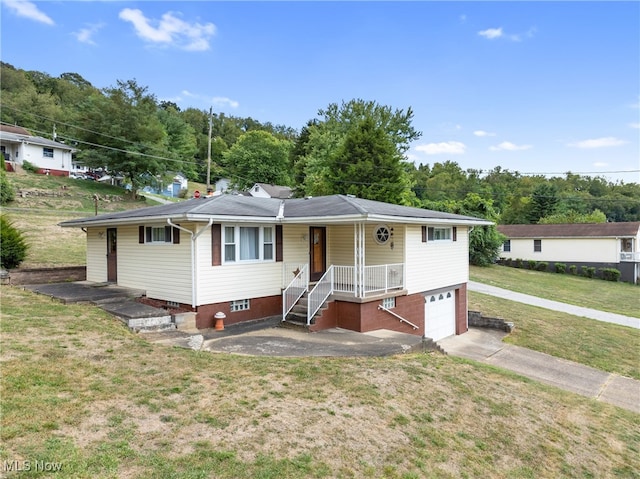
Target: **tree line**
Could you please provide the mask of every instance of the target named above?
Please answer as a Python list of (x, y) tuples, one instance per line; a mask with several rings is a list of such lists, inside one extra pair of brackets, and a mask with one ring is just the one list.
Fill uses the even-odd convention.
[(258, 182), (291, 186), (298, 196), (339, 194), (351, 194), (364, 198), (443, 211), (480, 216), (503, 224), (565, 222), (640, 221), (640, 183), (609, 182), (603, 177), (582, 176), (568, 172), (563, 176), (548, 178), (543, 175), (525, 175), (497, 167), (487, 171), (461, 168), (455, 161), (416, 165), (405, 156), (413, 142), (423, 135), (412, 126), (413, 114), (411, 107), (400, 109), (360, 99), (332, 103), (318, 110), (316, 116), (298, 128), (280, 125), (193, 108), (180, 109), (174, 102), (161, 101), (135, 80), (117, 80), (114, 86), (98, 89), (77, 73), (64, 73), (56, 77), (37, 71), (26, 71), (1, 62), (0, 82), (1, 94), (0, 122), (25, 127), (40, 136), (50, 137), (55, 129), (57, 140), (78, 146), (77, 161), (89, 167), (102, 167), (125, 176), (134, 191), (164, 175), (181, 172), (190, 180), (207, 183), (209, 134), (211, 128), (211, 155), (210, 182), (227, 177), (237, 189), (245, 189)]

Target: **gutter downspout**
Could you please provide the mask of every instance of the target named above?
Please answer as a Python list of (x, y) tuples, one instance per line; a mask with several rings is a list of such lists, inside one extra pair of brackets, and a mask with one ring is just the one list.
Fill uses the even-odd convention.
[(195, 242), (200, 235), (210, 227), (213, 223), (213, 219), (209, 219), (209, 221), (207, 225), (195, 234), (190, 230), (180, 226), (172, 222), (169, 217), (166, 222), (171, 226), (178, 229), (190, 234), (191, 238), (191, 255), (192, 263), (191, 267), (192, 285), (192, 307), (194, 310), (197, 306), (197, 263), (195, 253)]

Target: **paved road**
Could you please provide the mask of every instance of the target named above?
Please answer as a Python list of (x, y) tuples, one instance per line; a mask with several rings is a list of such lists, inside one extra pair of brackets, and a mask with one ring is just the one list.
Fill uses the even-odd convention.
[(514, 301), (541, 307), (547, 309), (563, 312), (574, 315), (630, 327), (640, 329), (640, 318), (635, 318), (613, 313), (606, 312), (541, 298), (496, 287), (477, 282), (469, 281), (468, 286), (469, 290), (503, 298)]

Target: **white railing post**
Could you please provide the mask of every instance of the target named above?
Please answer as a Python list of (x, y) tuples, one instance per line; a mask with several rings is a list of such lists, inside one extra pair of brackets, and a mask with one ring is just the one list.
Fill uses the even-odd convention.
[(282, 321), (285, 321), (287, 315), (306, 291), (308, 290), (308, 284), (307, 265), (305, 264), (290, 283), (283, 291), (283, 312)]

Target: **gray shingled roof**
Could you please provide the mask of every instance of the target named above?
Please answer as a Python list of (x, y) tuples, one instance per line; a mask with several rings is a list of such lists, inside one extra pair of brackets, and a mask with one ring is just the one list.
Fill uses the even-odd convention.
[(326, 221), (338, 221), (342, 218), (362, 219), (383, 217), (401, 222), (409, 220), (456, 222), (460, 224), (473, 224), (482, 225), (491, 223), (483, 219), (385, 203), (340, 195), (282, 200), (274, 198), (263, 198), (235, 195), (221, 195), (207, 198), (189, 200), (182, 202), (101, 215), (62, 222), (60, 226), (86, 226), (104, 224), (133, 223), (137, 220), (158, 220), (170, 218), (174, 220), (201, 220), (225, 218), (229, 221), (254, 218), (265, 221), (279, 221), (283, 222), (307, 219), (316, 219)]
[(20, 143), (25, 142), (32, 143), (37, 145), (55, 148), (72, 151), (76, 151), (76, 149), (65, 144), (37, 136), (30, 135), (28, 131), (20, 127), (14, 127), (2, 125), (0, 129), (0, 139), (7, 141), (20, 142)]
[(640, 227), (640, 222), (627, 222), (623, 223), (572, 224), (550, 224), (546, 225), (534, 224), (508, 225), (498, 225), (497, 230), (509, 238), (552, 238), (598, 237), (607, 237), (636, 236)]

